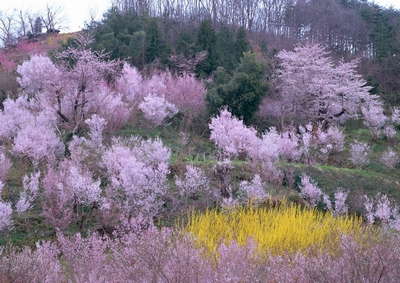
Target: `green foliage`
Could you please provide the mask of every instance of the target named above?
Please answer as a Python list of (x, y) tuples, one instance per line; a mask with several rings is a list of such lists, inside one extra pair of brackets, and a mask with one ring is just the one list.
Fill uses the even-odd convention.
[(251, 49), (245, 28), (239, 28), (235, 35), (231, 26), (222, 26), (217, 34), (211, 20), (204, 20), (200, 23), (180, 22), (173, 19), (152, 17), (132, 11), (121, 12), (112, 7), (105, 15), (101, 23), (96, 24), (91, 30), (95, 38), (92, 48), (97, 51), (104, 50), (111, 53), (111, 59), (122, 58), (140, 69), (144, 69), (146, 65), (155, 61), (160, 62), (162, 67), (170, 67), (169, 57), (171, 54), (182, 55), (190, 60), (199, 52), (206, 51), (208, 56), (196, 67), (195, 73), (198, 77), (207, 78), (215, 71), (218, 66), (222, 66), (228, 73), (232, 72), (239, 63), (243, 53)]
[(365, 20), (370, 26), (370, 37), (372, 41), (373, 45), (373, 51), (375, 58), (379, 60), (385, 58), (390, 57), (397, 52), (394, 49), (395, 44), (396, 40), (396, 29), (392, 24), (388, 15), (388, 11), (384, 10), (377, 6), (372, 6), (371, 8), (365, 9), (362, 13)]
[(149, 25), (147, 37), (147, 41), (146, 56), (147, 62), (151, 62), (156, 59), (159, 54), (161, 53), (161, 40), (158, 29), (157, 22), (158, 21), (152, 20)]
[(236, 58), (235, 42), (232, 33), (228, 27), (223, 26), (220, 30), (216, 37), (216, 45), (217, 59), (217, 63), (216, 61), (217, 66), (223, 67), (228, 73), (234, 70), (234, 69), (239, 62), (239, 58)]
[(374, 77), (371, 75), (370, 75), (366, 78), (367, 84), (368, 86), (372, 87), (370, 91), (368, 91), (372, 94), (379, 94), (380, 92), (380, 87), (379, 83), (375, 80), (374, 81)]
[(131, 63), (135, 62), (134, 63), (134, 65), (138, 67), (143, 68), (145, 64), (145, 56), (146, 36), (146, 32), (142, 30), (133, 33), (131, 42), (129, 44), (129, 52), (131, 59)]
[(247, 36), (246, 30), (244, 27), (240, 27), (237, 32), (236, 36), (236, 40), (234, 46), (235, 47), (236, 59), (239, 61), (241, 57), (242, 57), (244, 52), (247, 52), (251, 50), (250, 45)]
[(215, 46), (217, 55), (216, 58), (216, 66), (225, 68), (226, 72), (231, 73), (240, 62), (240, 60), (243, 56), (243, 53), (251, 50), (249, 42), (247, 36), (245, 28), (241, 27), (238, 30), (235, 36), (231, 30), (228, 26), (223, 26), (220, 30), (216, 35), (216, 44)]
[(266, 70), (266, 68), (264, 64), (258, 60), (259, 54), (247, 52), (241, 60), (240, 64), (234, 71), (232, 75), (229, 75), (221, 66), (213, 74), (214, 81), (209, 84), (206, 98), (210, 114), (217, 114), (221, 107), (227, 106), (230, 112), (237, 117), (242, 117), (247, 124), (249, 121), (259, 109), (262, 99), (267, 93), (269, 89), (269, 86), (264, 77)]
[(216, 46), (216, 35), (210, 20), (205, 20), (201, 22), (199, 29), (197, 33), (197, 43), (196, 47), (197, 51), (208, 51), (207, 57), (198, 65), (196, 72), (201, 77), (206, 77), (210, 76), (215, 69), (217, 59)]
[(192, 55), (194, 47), (195, 41), (194, 37), (191, 32), (184, 30), (182, 30), (178, 35), (178, 37), (176, 41), (176, 53), (178, 54), (182, 54), (186, 57)]

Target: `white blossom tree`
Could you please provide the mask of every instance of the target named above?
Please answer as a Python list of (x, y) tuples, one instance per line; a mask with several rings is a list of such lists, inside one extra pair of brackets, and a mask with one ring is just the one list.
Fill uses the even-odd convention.
[(106, 198), (102, 206), (102, 210), (106, 213), (111, 207), (119, 207), (119, 209), (125, 217), (134, 217), (140, 215), (151, 217), (158, 214), (164, 202), (163, 198), (166, 193), (167, 187), (167, 176), (169, 172), (168, 166), (170, 154), (170, 150), (163, 146), (162, 142), (157, 139), (153, 141), (149, 140), (145, 141), (137, 138), (132, 138), (127, 141), (115, 140), (110, 148), (106, 150), (102, 158), (102, 164), (106, 171), (106, 176), (109, 181), (109, 189), (110, 194)]
[(94, 41), (89, 36), (78, 35), (75, 41), (76, 47), (70, 47), (56, 55), (59, 64), (53, 64), (49, 58), (41, 55), (35, 55), (30, 60), (23, 63), (17, 70), (20, 75), (18, 81), (25, 94), (37, 101), (41, 109), (48, 111), (58, 118), (58, 125), (60, 129), (68, 129), (76, 133), (85, 126), (84, 121), (96, 113), (107, 121), (107, 130), (113, 131), (123, 126), (128, 120), (130, 113), (130, 107), (123, 100), (123, 96), (115, 93), (111, 87), (111, 82), (117, 78), (119, 62), (115, 60), (108, 60), (108, 54), (93, 51), (87, 46)]
[(279, 92), (278, 108), (281, 122), (298, 123), (303, 123), (306, 121), (327, 121), (356, 116), (361, 103), (378, 98), (369, 94), (370, 87), (365, 86), (366, 82), (361, 76), (356, 73), (357, 60), (346, 63), (342, 61), (335, 65), (323, 46), (307, 44), (303, 46), (299, 45), (295, 47), (294, 51), (281, 51), (277, 56), (280, 61), (279, 67), (276, 74), (275, 83)]
[(148, 94), (139, 105), (139, 109), (143, 112), (145, 118), (155, 125), (158, 126), (162, 125), (165, 120), (172, 117), (179, 112), (175, 105), (169, 102), (162, 96), (158, 96), (154, 94)]
[(211, 119), (209, 126), (211, 133), (210, 139), (215, 143), (225, 156), (231, 157), (236, 156), (243, 157), (255, 154), (252, 152), (258, 148), (259, 139), (256, 137), (257, 132), (254, 128), (245, 126), (242, 120), (240, 120), (231, 114), (227, 109), (220, 110), (220, 115)]

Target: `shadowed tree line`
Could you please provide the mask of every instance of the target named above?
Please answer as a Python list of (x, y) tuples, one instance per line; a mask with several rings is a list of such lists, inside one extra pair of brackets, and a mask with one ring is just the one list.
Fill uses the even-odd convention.
[(399, 32), (399, 11), (392, 9), (385, 9), (375, 4), (360, 0), (267, 0), (258, 1), (254, 0), (188, 0), (182, 1), (140, 0), (130, 1), (114, 0), (114, 11), (122, 15), (133, 13), (142, 16), (161, 19), (168, 19), (173, 22), (178, 21), (182, 29), (182, 23), (197, 25), (205, 20), (209, 20), (214, 28), (218, 29), (222, 26), (243, 27), (250, 32), (253, 40), (267, 40), (273, 48), (290, 48), (293, 42), (302, 41), (310, 41), (314, 43), (322, 43), (327, 47), (343, 55), (349, 54), (360, 54), (364, 57), (384, 58), (398, 52), (395, 47)]

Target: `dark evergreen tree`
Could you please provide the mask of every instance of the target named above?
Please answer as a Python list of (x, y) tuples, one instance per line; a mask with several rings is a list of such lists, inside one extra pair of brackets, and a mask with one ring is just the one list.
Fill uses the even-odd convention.
[(363, 16), (366, 21), (369, 25), (370, 34), (370, 38), (372, 43), (372, 48), (373, 54), (376, 59), (380, 60), (384, 58), (391, 57), (395, 52), (394, 48), (396, 40), (396, 30), (390, 21), (390, 19), (387, 11), (376, 5), (372, 5), (363, 11)]
[(200, 77), (209, 77), (216, 67), (217, 58), (216, 53), (216, 35), (210, 20), (203, 20), (200, 25), (197, 35), (197, 43), (196, 48), (198, 52), (203, 51), (207, 51), (208, 53), (206, 59), (202, 61), (202, 63), (198, 65), (196, 72)]
[(143, 67), (146, 62), (146, 55), (145, 51), (146, 43), (146, 28), (150, 26), (147, 17), (138, 16), (137, 13), (131, 10), (122, 13), (115, 7), (109, 10), (104, 16), (104, 19), (91, 31), (95, 38), (95, 42), (92, 47), (93, 49), (98, 51), (103, 50), (109, 51), (111, 59), (121, 58), (125, 59), (137, 67)]
[(216, 43), (217, 61), (215, 65), (223, 67), (229, 74), (235, 68), (240, 61), (236, 56), (235, 43), (232, 33), (227, 26), (223, 26), (217, 34), (216, 37)]
[(37, 17), (34, 23), (34, 29), (33, 33), (35, 37), (36, 36), (42, 33), (42, 19), (39, 17)]
[(181, 54), (185, 57), (191, 56), (194, 52), (194, 47), (195, 45), (193, 37), (190, 33), (185, 30), (182, 30), (178, 35), (176, 43), (175, 42), (176, 48), (176, 54)]
[(133, 33), (132, 39), (129, 45), (129, 48), (130, 60), (133, 65), (141, 69), (143, 69), (146, 63), (146, 32), (142, 30)]
[(146, 59), (148, 64), (154, 60), (160, 55), (161, 51), (161, 41), (158, 29), (157, 21), (156, 20), (152, 20), (149, 25), (148, 32), (146, 36), (147, 38)]
[(246, 30), (244, 27), (240, 27), (237, 32), (236, 36), (236, 40), (234, 46), (235, 46), (235, 50), (236, 56), (237, 61), (239, 61), (245, 51), (246, 52), (251, 51), (250, 46), (250, 44), (248, 40)]
[(245, 123), (248, 123), (250, 120), (258, 110), (263, 98), (267, 93), (269, 89), (269, 86), (265, 79), (266, 67), (258, 58), (259, 54), (256, 53), (246, 52), (241, 60), (241, 62), (230, 76), (221, 66), (213, 73), (213, 82), (208, 85), (208, 90), (206, 94), (206, 99), (209, 111), (211, 115), (216, 114), (222, 107), (227, 106), (228, 110), (234, 115), (238, 117), (242, 117)]

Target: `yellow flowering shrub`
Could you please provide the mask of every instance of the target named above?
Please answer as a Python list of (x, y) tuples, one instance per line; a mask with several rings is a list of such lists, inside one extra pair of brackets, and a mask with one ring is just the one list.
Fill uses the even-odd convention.
[(338, 247), (342, 234), (358, 234), (362, 227), (362, 219), (358, 217), (351, 217), (347, 216), (337, 217), (333, 216), (330, 212), (323, 212), (316, 209), (308, 209), (292, 204), (284, 204), (274, 208), (265, 208), (240, 207), (229, 211), (208, 210), (204, 213), (200, 213), (192, 212), (183, 230), (193, 236), (197, 245), (213, 253), (216, 251), (220, 243), (228, 244), (234, 240), (240, 245), (246, 245), (249, 240), (253, 240), (256, 245), (259, 252), (279, 255), (285, 253), (290, 253), (312, 248), (316, 248), (319, 250), (329, 250), (334, 251)]

